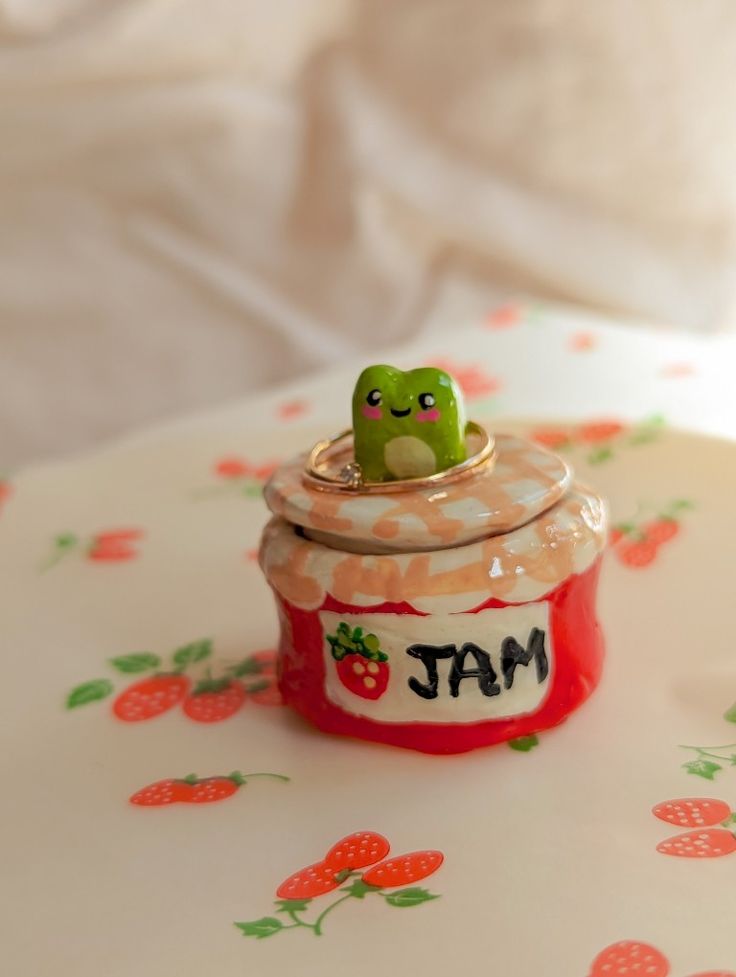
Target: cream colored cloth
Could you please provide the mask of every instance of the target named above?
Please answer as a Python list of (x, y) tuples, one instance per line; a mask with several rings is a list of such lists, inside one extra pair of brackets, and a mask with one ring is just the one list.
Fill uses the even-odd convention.
[(229, 398), (366, 349), (479, 314), (510, 293), (550, 297), (691, 329), (712, 330), (733, 324), (736, 209), (736, 7), (728, 0), (620, 0), (615, 4), (583, 4), (562, 0), (490, 3), (486, 0), (252, 0), (0, 1), (0, 468), (47, 453), (58, 453), (165, 414)]

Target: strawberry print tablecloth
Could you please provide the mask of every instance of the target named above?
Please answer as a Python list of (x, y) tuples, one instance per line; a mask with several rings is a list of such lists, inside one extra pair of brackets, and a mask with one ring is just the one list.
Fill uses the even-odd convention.
[(282, 707), (275, 681), (276, 613), (255, 556), (266, 517), (261, 488), (278, 462), (349, 423), (350, 390), (362, 362), (231, 406), (146, 431), (93, 454), (2, 476), (0, 483), (0, 645), (3, 649), (2, 750), (3, 815), (0, 930), (5, 973), (20, 977), (50, 974), (83, 977), (234, 975), (502, 974), (506, 977), (712, 977), (736, 974), (736, 668), (730, 614), (733, 598), (732, 541), (736, 536), (736, 408), (732, 380), (736, 338), (702, 340), (629, 329), (557, 309), (509, 305), (415, 345), (375, 357), (404, 368), (433, 363), (453, 371), (466, 393), (470, 416), (494, 430), (523, 434), (557, 450), (610, 499), (612, 532), (599, 597), (609, 656), (602, 685), (588, 705), (555, 730), (470, 755), (439, 758), (320, 735)]

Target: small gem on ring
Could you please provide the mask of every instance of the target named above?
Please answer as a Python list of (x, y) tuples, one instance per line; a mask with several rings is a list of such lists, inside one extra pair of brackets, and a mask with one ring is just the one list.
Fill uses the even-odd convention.
[(356, 489), (361, 487), (363, 483), (362, 470), (360, 465), (356, 462), (349, 462), (340, 469), (339, 476), (350, 488)]

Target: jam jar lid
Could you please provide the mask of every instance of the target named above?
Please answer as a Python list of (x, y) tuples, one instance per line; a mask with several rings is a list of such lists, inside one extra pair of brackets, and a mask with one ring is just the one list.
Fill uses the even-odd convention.
[(497, 434), (495, 438), (495, 456), (493, 464), (469, 471), (461, 478), (437, 482), (397, 493), (388, 490), (369, 493), (337, 491), (316, 487), (304, 476), (308, 455), (303, 453), (280, 466), (265, 487), (265, 499), (271, 511), (301, 529), (306, 536), (338, 549), (370, 553), (407, 552), (456, 547), (489, 537), (507, 533), (529, 522), (558, 502), (568, 491), (572, 483), (572, 471), (562, 458), (543, 448), (517, 436)]

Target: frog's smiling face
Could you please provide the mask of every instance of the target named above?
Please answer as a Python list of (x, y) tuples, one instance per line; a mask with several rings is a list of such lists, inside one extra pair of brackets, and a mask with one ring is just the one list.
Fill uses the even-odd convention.
[(355, 438), (355, 456), (368, 480), (379, 481), (433, 474), (465, 459), (464, 413), (458, 388), (452, 378), (442, 370), (426, 367), (404, 372), (389, 366), (377, 365), (366, 368), (358, 379), (353, 396), (353, 426)]

